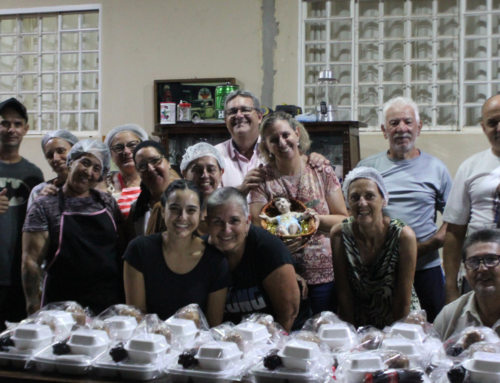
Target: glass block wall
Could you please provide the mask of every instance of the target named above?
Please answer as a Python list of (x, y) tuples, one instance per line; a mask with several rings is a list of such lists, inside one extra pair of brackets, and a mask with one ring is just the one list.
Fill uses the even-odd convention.
[(345, 120), (359, 120), (369, 125), (368, 130), (378, 130), (382, 121), (381, 108), (386, 101), (397, 96), (412, 97), (419, 106), (422, 121), (426, 130), (458, 130), (464, 127), (478, 126), (481, 104), (490, 96), (500, 92), (500, 0), (332, 0), (301, 3), (301, 72), (299, 76), (301, 91), (299, 103), (308, 111), (314, 111), (314, 87), (320, 70), (330, 68), (339, 80), (339, 118)]
[(13, 97), (19, 99), (28, 109), (31, 134), (64, 128), (73, 131), (98, 131), (99, 109), (99, 58), (100, 54), (99, 31), (99, 13), (95, 11), (66, 13), (44, 14), (0, 15), (0, 101)]

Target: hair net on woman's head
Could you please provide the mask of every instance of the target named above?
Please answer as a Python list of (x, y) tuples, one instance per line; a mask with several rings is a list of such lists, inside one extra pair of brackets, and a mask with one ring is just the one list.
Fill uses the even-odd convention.
[(209, 156), (214, 157), (217, 161), (219, 165), (220, 169), (224, 169), (225, 165), (224, 160), (216, 148), (210, 144), (202, 142), (189, 147), (188, 147), (183, 157), (180, 166), (181, 173), (189, 167), (189, 165), (191, 162), (202, 157)]
[(142, 149), (148, 147), (153, 147), (157, 150), (159, 154), (164, 156), (168, 160), (166, 157), (166, 153), (165, 150), (161, 144), (155, 141), (151, 140), (146, 140), (137, 145), (133, 153), (133, 158), (134, 162), (136, 162), (135, 160), (137, 152)]
[(111, 155), (108, 147), (103, 143), (99, 141), (92, 139), (85, 139), (76, 143), (72, 148), (69, 153), (67, 157), (67, 165), (78, 158), (87, 153), (93, 155), (101, 161), (102, 167), (101, 177), (100, 181), (102, 181), (102, 178), (109, 172), (110, 168)]
[(73, 146), (75, 144), (79, 141), (77, 137), (66, 129), (59, 129), (61, 130), (57, 130), (46, 133), (42, 138), (41, 143), (43, 152), (45, 146), (48, 141), (54, 138), (59, 138), (64, 140), (68, 142)]
[(125, 132), (129, 132), (134, 134), (142, 141), (148, 140), (149, 137), (146, 131), (138, 125), (131, 123), (116, 127), (109, 132), (105, 139), (104, 143), (109, 147), (110, 147), (114, 139), (117, 134)]
[(350, 184), (354, 181), (361, 178), (365, 179), (369, 179), (376, 183), (385, 201), (385, 205), (387, 205), (389, 201), (389, 194), (385, 186), (383, 178), (379, 172), (374, 168), (362, 166), (354, 169), (345, 177), (342, 189), (347, 206), (348, 204), (348, 196)]

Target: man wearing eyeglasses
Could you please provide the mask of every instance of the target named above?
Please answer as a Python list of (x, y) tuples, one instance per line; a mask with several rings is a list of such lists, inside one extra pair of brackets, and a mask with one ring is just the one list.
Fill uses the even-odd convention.
[(19, 154), (20, 146), (29, 129), (27, 109), (14, 97), (0, 103), (0, 332), (5, 328), (4, 321), (16, 322), (26, 318), (26, 305), (21, 280), (22, 236), (22, 228), (26, 214), (28, 198), (33, 187), (44, 181), (42, 172), (39, 168), (24, 158)]
[[(236, 90), (228, 95), (225, 102), (225, 122), (232, 139), (216, 145), (216, 148), (224, 159), (226, 167), (222, 177), (221, 186), (226, 187), (237, 187), (242, 193), (246, 195), (264, 181), (264, 172), (262, 168), (263, 163), (258, 148), (259, 140), (259, 126), (262, 121), (263, 115), (259, 101), (256, 96), (246, 90)], [(309, 163), (315, 167), (319, 167), (328, 162), (324, 156), (316, 153), (311, 153), (309, 157)]]
[[(462, 261), (465, 268), (466, 278), (472, 290), (451, 303), (445, 306), (434, 322), (434, 327), (444, 341), (455, 333), (469, 326), (482, 326), (493, 327), (500, 317), (500, 233), (490, 229), (473, 232), (466, 240), (462, 250)], [(493, 330), (500, 334), (500, 325)]]

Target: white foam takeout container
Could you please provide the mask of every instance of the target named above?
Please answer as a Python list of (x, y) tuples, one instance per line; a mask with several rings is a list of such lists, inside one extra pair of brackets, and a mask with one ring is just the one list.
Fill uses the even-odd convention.
[(421, 325), (416, 324), (402, 323), (397, 323), (392, 326), (390, 333), (392, 337), (400, 335), (399, 336), (413, 341), (422, 343), (426, 336), (426, 335)]
[(272, 336), (267, 329), (267, 327), (261, 324), (249, 322), (245, 322), (238, 325), (234, 327), (234, 331), (238, 332), (241, 336), (244, 341), (249, 342), (257, 342), (264, 341), (270, 338)]
[(365, 374), (368, 373), (386, 369), (381, 356), (374, 353), (366, 352), (352, 355), (349, 363), (347, 363), (346, 370), (346, 374), (349, 382), (362, 382)]
[(107, 333), (107, 332), (101, 330), (79, 329), (74, 332), (71, 336), (68, 345), (70, 347), (72, 355), (85, 355), (91, 357), (95, 357), (104, 352), (109, 346), (111, 342)]
[(18, 369), (23, 369), (25, 366), (27, 361), (30, 360), (34, 353), (39, 351), (33, 350), (18, 350), (14, 347), (9, 347), (7, 351), (0, 351), (0, 367), (12, 367)]
[(291, 340), (278, 352), (278, 356), (281, 357), (283, 365), (287, 368), (296, 369), (304, 371), (310, 370), (313, 364), (319, 358), (320, 354), (319, 345), (313, 342), (298, 340)]
[(200, 369), (204, 370), (221, 371), (225, 370), (234, 366), (241, 357), (243, 353), (239, 350), (237, 345), (232, 342), (215, 341), (202, 345), (199, 349), (198, 353), (195, 357), (199, 363)]
[(500, 354), (496, 354), (483, 352), (474, 352), (473, 359), (466, 361), (463, 365), (470, 375), (470, 377), (473, 382), (486, 383), (500, 383)]
[(33, 358), (37, 371), (42, 372), (47, 372), (49, 373), (57, 371), (62, 374), (79, 375), (85, 375), (89, 373), (92, 366), (92, 358), (85, 355), (74, 355), (70, 354), (64, 355), (54, 355), (51, 348), (47, 348)]
[(351, 347), (357, 344), (357, 338), (356, 336), (346, 323), (337, 323), (333, 324), (324, 324), (320, 326), (318, 333), (319, 338), (326, 344), (333, 350), (346, 346), (347, 347)]
[(272, 371), (264, 367), (262, 362), (261, 362), (255, 366), (251, 369), (249, 373), (256, 383), (314, 383), (318, 382), (316, 377), (309, 372), (295, 370), (284, 368), (282, 368)]
[(192, 369), (184, 369), (181, 365), (177, 365), (167, 370), (167, 374), (170, 380), (174, 383), (231, 383), (235, 381), (234, 377), (231, 376), (231, 370), (218, 371), (202, 370), (198, 368)]
[(114, 316), (104, 320), (105, 325), (113, 332), (116, 333), (116, 340), (122, 341), (124, 340), (128, 340), (132, 335), (137, 326), (137, 321), (135, 318), (128, 316)]
[(13, 342), (16, 349), (21, 350), (38, 350), (48, 346), (52, 343), (53, 338), (54, 334), (48, 325), (38, 324), (27, 324), (16, 328), (14, 334), (11, 338)]
[(393, 338), (391, 339), (385, 339), (382, 344), (382, 349), (396, 351), (401, 353), (408, 357), (412, 363), (416, 363), (422, 355), (415, 342), (409, 340), (407, 339)]
[(130, 339), (124, 347), (128, 354), (130, 360), (136, 363), (155, 363), (161, 356), (165, 355), (170, 347), (163, 335), (146, 333), (142, 333), (134, 336)]
[(120, 377), (126, 380), (149, 380), (160, 377), (164, 375), (164, 369), (176, 363), (178, 356), (177, 354), (166, 354), (159, 358), (156, 363), (135, 363), (129, 359), (118, 363), (114, 362), (109, 354), (105, 354), (98, 359), (94, 364), (99, 376), (105, 378), (115, 378)]
[(173, 342), (179, 342), (181, 346), (186, 344), (194, 340), (198, 332), (198, 329), (194, 321), (186, 319), (173, 318), (169, 318), (165, 323), (170, 329)]

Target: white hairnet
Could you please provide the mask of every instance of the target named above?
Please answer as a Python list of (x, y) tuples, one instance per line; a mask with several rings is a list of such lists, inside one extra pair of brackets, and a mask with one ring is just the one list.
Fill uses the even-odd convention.
[(206, 156), (210, 156), (215, 158), (218, 162), (220, 168), (224, 170), (225, 164), (224, 160), (217, 149), (213, 146), (204, 142), (202, 142), (189, 147), (188, 147), (183, 157), (181, 162), (180, 167), (181, 172), (188, 168), (189, 164), (193, 161), (199, 158)]
[(132, 124), (132, 123), (116, 127), (109, 132), (105, 139), (104, 143), (109, 147), (110, 147), (115, 136), (120, 133), (125, 132), (129, 132), (135, 134), (142, 142), (149, 139), (147, 132), (137, 124)]
[(68, 142), (73, 146), (75, 144), (79, 141), (77, 137), (66, 129), (59, 129), (61, 130), (57, 130), (49, 132), (44, 135), (41, 140), (42, 150), (44, 151), (45, 146), (48, 141), (54, 138), (59, 138), (64, 140)]
[(88, 153), (93, 155), (100, 160), (102, 167), (101, 177), (100, 181), (102, 181), (102, 178), (109, 172), (110, 168), (111, 155), (108, 147), (103, 143), (99, 141), (92, 139), (85, 139), (76, 143), (71, 149), (67, 157), (67, 165), (84, 154)]
[(348, 205), (348, 197), (349, 187), (352, 182), (356, 180), (361, 178), (365, 179), (369, 179), (375, 182), (381, 192), (387, 206), (389, 199), (389, 194), (386, 188), (384, 183), (383, 178), (379, 172), (374, 168), (363, 166), (354, 169), (345, 177), (342, 189), (346, 203)]

